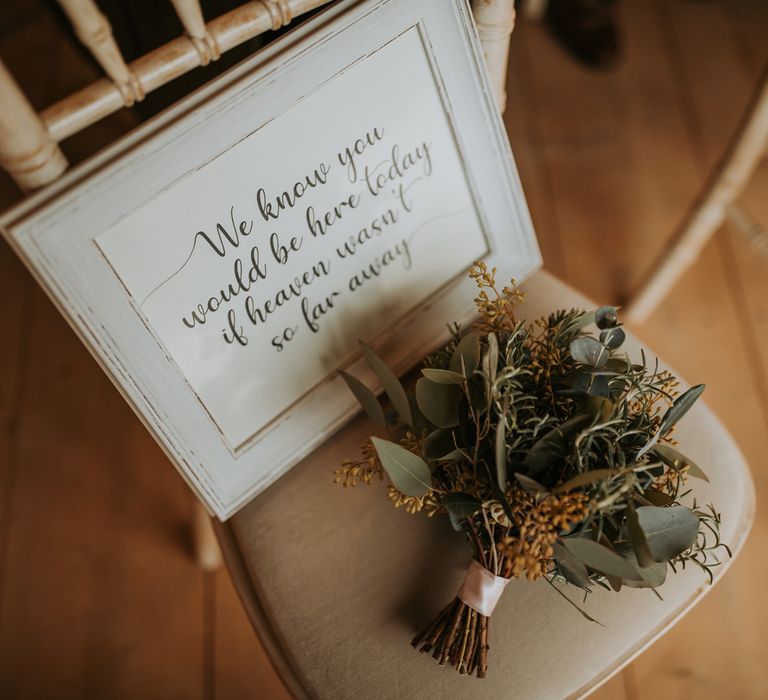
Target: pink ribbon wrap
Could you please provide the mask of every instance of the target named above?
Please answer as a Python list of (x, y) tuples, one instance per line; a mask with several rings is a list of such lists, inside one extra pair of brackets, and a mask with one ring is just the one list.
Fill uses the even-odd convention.
[(473, 558), (458, 594), (459, 599), (482, 615), (490, 617), (507, 585), (511, 579), (497, 576)]

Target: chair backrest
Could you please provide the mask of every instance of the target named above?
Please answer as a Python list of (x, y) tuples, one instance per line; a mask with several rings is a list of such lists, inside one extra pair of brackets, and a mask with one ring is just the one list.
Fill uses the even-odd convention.
[[(42, 187), (58, 178), (67, 168), (67, 161), (59, 146), (60, 142), (111, 114), (140, 102), (149, 93), (188, 72), (217, 60), (223, 53), (261, 34), (288, 25), (294, 18), (329, 3), (333, 0), (252, 0), (206, 23), (198, 0), (170, 0), (186, 33), (127, 64), (114, 38), (109, 22), (93, 0), (58, 0), (79, 38), (105, 72), (105, 77), (60, 100), (37, 114), (5, 66), (0, 61), (0, 163), (24, 192)], [(504, 89), (510, 36), (515, 20), (514, 0), (472, 0), (473, 13), (499, 107), (503, 109), (506, 98)]]

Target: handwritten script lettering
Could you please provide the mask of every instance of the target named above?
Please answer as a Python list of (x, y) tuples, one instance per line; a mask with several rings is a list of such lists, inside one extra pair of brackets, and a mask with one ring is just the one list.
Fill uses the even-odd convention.
[[(263, 186), (255, 187), (253, 201), (232, 203), (224, 223), (216, 222), (214, 235), (200, 229), (193, 235), (191, 255), (208, 255), (231, 262), (229, 277), (180, 313), (179, 322), (191, 333), (208, 323), (220, 323), (223, 343), (237, 347), (247, 346), (255, 329), (270, 325), (273, 319), (285, 319), (276, 335), (260, 333), (258, 338), (280, 353), (302, 333), (320, 334), (325, 318), (338, 311), (340, 298), (360, 292), (395, 265), (408, 272), (414, 264), (409, 237), (418, 226), (418, 183), (431, 177), (434, 171), (432, 145), (427, 139), (405, 144), (388, 140), (385, 126), (378, 123), (344, 144), (328, 159), (296, 179), (293, 185), (275, 194)], [(313, 251), (314, 263), (297, 270), (293, 258), (306, 248)], [(317, 295), (311, 292), (320, 279), (333, 280), (333, 289)], [(329, 205), (325, 190), (336, 193), (349, 189)], [(300, 217), (286, 217), (294, 209), (301, 209)]]

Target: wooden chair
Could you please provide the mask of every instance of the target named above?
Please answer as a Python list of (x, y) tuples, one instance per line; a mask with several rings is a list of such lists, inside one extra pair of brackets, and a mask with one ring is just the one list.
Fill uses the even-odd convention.
[[(494, 614), (491, 643), (495, 667), (485, 681), (459, 676), (415, 652), (407, 643), (414, 631), (436, 612), (436, 607), (456, 593), (470, 553), (443, 522), (418, 518), (404, 526), (404, 512), (393, 509), (378, 488), (360, 488), (351, 493), (331, 486), (333, 468), (345, 457), (353, 454), (372, 426), (358, 418), (230, 519), (214, 528), (243, 604), (287, 687), (298, 698), (481, 698), (582, 696), (598, 686), (663, 633), (710, 589), (702, 573), (691, 569), (669, 578), (659, 602), (646, 590), (625, 591), (619, 596), (601, 590), (592, 595), (587, 607), (607, 626), (601, 628), (584, 621), (546, 585), (514, 581)], [(53, 182), (68, 166), (57, 143), (110, 113), (132, 105), (153, 90), (256, 35), (277, 28), (329, 0), (258, 0), (205, 23), (197, 0), (172, 0), (187, 34), (126, 65), (105, 20), (92, 0), (59, 0), (83, 42), (101, 64), (107, 76), (37, 114), (0, 63), (0, 163), (26, 191)], [(686, 453), (707, 466), (711, 482), (696, 491), (701, 501), (715, 500), (723, 515), (723, 537), (737, 554), (747, 535), (754, 512), (754, 492), (746, 463), (727, 432), (706, 407), (698, 404), (685, 419), (678, 437)], [(503, 108), (508, 46), (514, 20), (513, 0), (475, 0), (472, 4), (491, 79)], [(525, 282), (530, 297), (522, 312), (535, 317), (557, 307), (593, 305), (544, 271)], [(198, 517), (201, 563), (214, 567), (218, 561), (207, 517)], [(629, 344), (637, 351), (639, 342), (632, 337)], [(719, 579), (728, 561), (716, 572)]]
[[(458, 590), (470, 558), (469, 550), (444, 521), (409, 515), (393, 508), (378, 486), (358, 486), (354, 491), (331, 486), (333, 468), (354, 453), (375, 427), (360, 417), (223, 524), (216, 525), (224, 556), (246, 610), (286, 686), (298, 698), (404, 698), (465, 700), (583, 697), (613, 675), (665, 632), (711, 589), (702, 571), (690, 569), (668, 577), (658, 601), (649, 590), (622, 590), (620, 596), (601, 589), (590, 595), (586, 607), (605, 627), (586, 621), (544, 582), (512, 581), (492, 617), (489, 677), (481, 680), (460, 675), (417, 652), (407, 643)], [(700, 502), (715, 501), (723, 513), (723, 538), (737, 554), (747, 536), (754, 513), (754, 492), (748, 468), (734, 441), (708, 408), (697, 404), (680, 425), (676, 436), (688, 456), (707, 466), (710, 483), (696, 489)], [(531, 319), (562, 307), (591, 308), (595, 305), (544, 271), (525, 281), (528, 297), (520, 312)], [(626, 344), (630, 353), (639, 354), (639, 341), (631, 336)], [(729, 564), (728, 560), (715, 573), (718, 580)]]
[(768, 150), (768, 67), (766, 67), (750, 104), (745, 111), (742, 122), (716, 168), (712, 172), (704, 188), (692, 204), (681, 224), (639, 288), (629, 298), (624, 315), (630, 323), (639, 324), (646, 320), (674, 285), (697, 259), (704, 247), (730, 216), (741, 229), (750, 229), (750, 223), (734, 205), (745, 189), (754, 171)]
[[(629, 324), (638, 325), (646, 321), (688, 269), (695, 263), (705, 246), (728, 219), (764, 248), (768, 243), (765, 233), (735, 205), (744, 191), (754, 171), (768, 150), (768, 66), (766, 66), (752, 99), (745, 109), (741, 122), (719, 162), (710, 174), (704, 186), (685, 213), (680, 223), (638, 287), (632, 290), (623, 306), (623, 317)], [(546, 12), (549, 0), (523, 0), (523, 13), (528, 20), (542, 20)]]

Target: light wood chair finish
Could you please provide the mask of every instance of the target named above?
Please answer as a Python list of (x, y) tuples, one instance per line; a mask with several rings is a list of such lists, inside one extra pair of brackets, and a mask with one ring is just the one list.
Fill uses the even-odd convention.
[[(0, 65), (0, 94), (4, 107), (0, 115), (0, 166), (9, 172), (22, 190), (32, 190), (54, 181), (66, 168), (66, 161), (56, 144), (120, 109), (130, 107), (149, 93), (190, 71), (216, 60), (223, 53), (261, 34), (287, 25), (295, 18), (330, 2), (332, 0), (254, 0), (206, 23), (198, 0), (171, 0), (186, 33), (127, 65), (113, 37), (109, 23), (93, 0), (59, 0), (77, 35), (108, 76), (89, 85), (36, 114), (7, 70)], [(489, 71), (501, 107), (505, 103), (504, 88), (510, 35), (515, 17), (513, 0), (473, 0), (472, 6)]]
[(2, 105), (0, 112), (0, 163), (23, 190), (40, 187), (54, 180), (64, 172), (67, 166), (67, 162), (61, 150), (1, 61), (0, 64), (0, 101)]
[(105, 16), (101, 13), (93, 0), (57, 0), (70, 20), (79, 39), (89, 50), (121, 94), (125, 107), (131, 107), (135, 102), (143, 100), (144, 95), (143, 88), (135, 76), (126, 65), (113, 36), (110, 24)]

